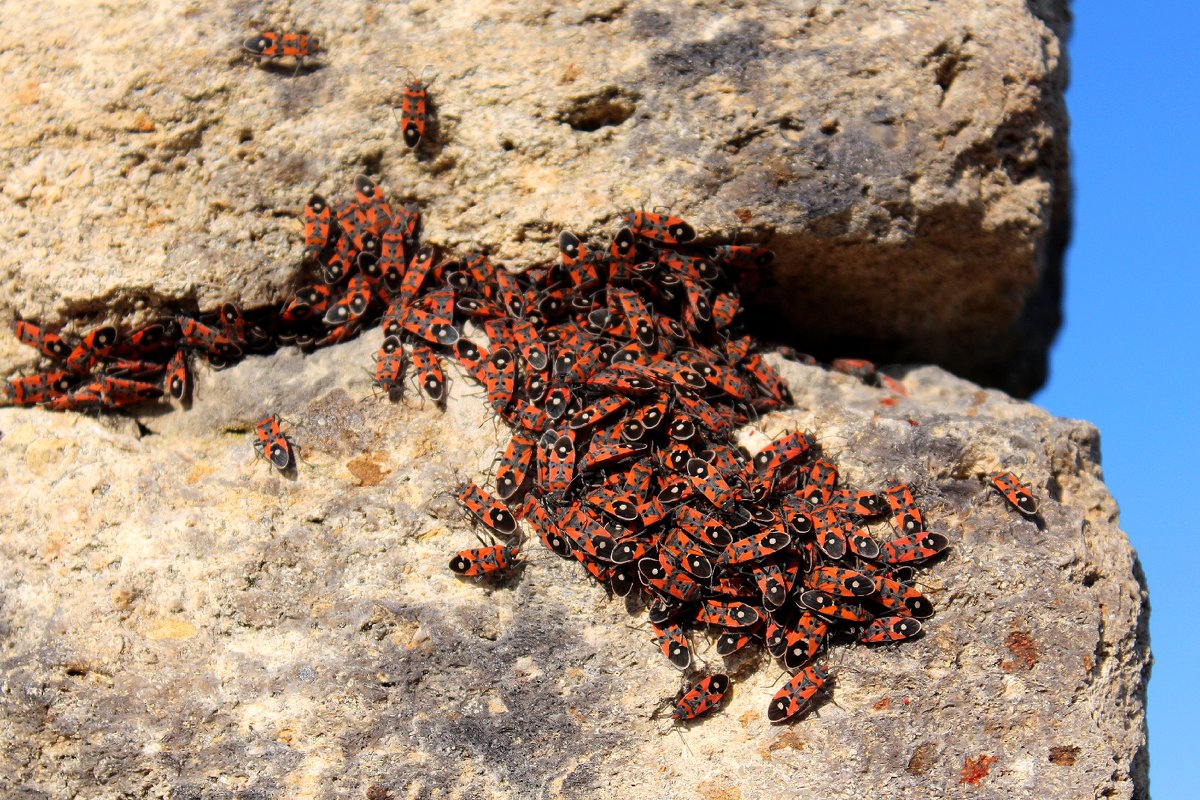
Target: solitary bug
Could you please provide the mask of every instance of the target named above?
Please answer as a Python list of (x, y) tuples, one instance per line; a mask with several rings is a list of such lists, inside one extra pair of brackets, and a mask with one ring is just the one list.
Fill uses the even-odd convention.
[(467, 577), (479, 577), (503, 573), (515, 563), (520, 551), (518, 545), (496, 545), (460, 551), (451, 560), (449, 565), (451, 570), (460, 575)]
[(294, 460), (293, 451), (294, 446), (281, 430), (279, 416), (273, 413), (256, 424), (255, 429), (256, 439), (253, 444), (254, 448), (258, 454), (269, 461), (282, 472), (287, 470)]
[(691, 687), (681, 690), (674, 702), (674, 708), (672, 712), (672, 719), (677, 722), (689, 721), (715, 709), (722, 702), (729, 687), (729, 678), (723, 674), (715, 674), (703, 678)]
[(312, 57), (321, 52), (320, 39), (305, 32), (295, 33), (283, 33), (276, 31), (264, 31), (243, 41), (243, 47), (245, 51), (258, 58), (271, 59), (289, 57), (296, 59), (297, 71), (305, 57)]
[(399, 122), (405, 144), (408, 148), (417, 148), (428, 129), (430, 116), (428, 89), (433, 80), (426, 81), (418, 77), (410, 76), (403, 93)]
[(990, 481), (992, 485), (1006, 500), (1010, 504), (1023, 515), (1027, 517), (1034, 517), (1038, 511), (1038, 502), (1032, 493), (1031, 487), (1023, 482), (1011, 471), (1001, 471), (990, 476)]

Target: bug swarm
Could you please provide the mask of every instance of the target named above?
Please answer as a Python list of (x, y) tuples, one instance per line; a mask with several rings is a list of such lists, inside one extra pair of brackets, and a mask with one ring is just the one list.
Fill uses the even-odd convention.
[[(761, 345), (743, 332), (740, 286), (754, 282), (774, 256), (759, 245), (700, 244), (691, 225), (669, 214), (635, 211), (624, 214), (611, 234), (587, 237), (564, 230), (554, 260), (516, 272), (494, 265), (482, 251), (444, 258), (422, 238), (419, 206), (392, 202), (374, 180), (359, 175), (344, 198), (310, 197), (303, 212), (305, 281), (282, 305), (245, 312), (230, 302), (203, 314), (178, 311), (133, 331), (104, 325), (75, 336), (16, 319), (13, 332), (47, 361), (41, 371), (6, 382), (5, 401), (57, 410), (115, 411), (139, 402), (187, 402), (193, 387), (191, 365), (199, 358), (220, 369), (246, 355), (289, 345), (311, 350), (345, 341), (365, 330), (383, 328), (372, 370), (377, 388), (390, 396), (402, 391), (409, 366), (423, 392), (438, 404), (446, 398), (446, 360), (453, 361), (486, 392), (487, 403), (513, 430), (490, 490), (468, 481), (454, 490), (466, 511), (492, 535), (493, 544), (452, 554), (448, 567), (469, 581), (501, 577), (520, 561), (524, 540), (535, 539), (619, 596), (636, 598), (648, 614), (650, 638), (672, 665), (697, 678), (678, 699), (673, 718), (685, 722), (717, 707), (730, 684), (725, 673), (696, 669), (692, 642), (697, 635), (711, 637), (720, 657), (761, 646), (793, 675), (767, 706), (772, 722), (797, 718), (830, 679), (821, 655), (839, 640), (884, 645), (920, 636), (934, 604), (916, 588), (917, 572), (947, 548), (947, 538), (931, 530), (910, 486), (884, 481), (873, 489), (849, 485), (814, 435), (793, 431), (751, 454), (734, 445), (736, 428), (792, 403), (787, 386), (765, 359)], [(293, 447), (271, 414), (256, 427), (255, 449), (282, 470), (293, 463)], [(1023, 514), (1036, 507), (1018, 478), (1006, 472), (992, 483)], [(870, 362), (846, 361), (833, 367), (868, 382), (888, 385)]]

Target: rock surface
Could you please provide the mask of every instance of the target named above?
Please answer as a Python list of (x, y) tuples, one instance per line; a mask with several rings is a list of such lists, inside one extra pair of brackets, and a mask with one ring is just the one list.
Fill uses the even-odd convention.
[[(570, 565), (531, 545), (523, 568), (493, 586), (456, 579), (446, 565), (475, 538), (448, 490), (459, 478), (485, 479), (507, 435), (459, 372), (445, 412), (411, 396), (398, 404), (371, 397), (366, 367), (379, 335), (303, 357), (289, 349), (199, 377), (197, 400), (186, 413), (161, 411), (136, 421), (0, 408), (0, 796), (21, 798), (666, 797), (872, 796), (1146, 798), (1145, 693), (1149, 662), (1145, 584), (1100, 477), (1098, 432), (926, 367), (904, 375), (907, 400), (820, 369), (784, 364), (798, 408), (760, 420), (748, 443), (797, 429), (814, 431), (855, 483), (906, 480), (952, 549), (920, 579), (938, 609), (922, 638), (894, 649), (838, 649), (832, 701), (793, 726), (770, 726), (765, 712), (780, 670), (762, 654), (729, 662), (735, 688), (722, 712), (670, 736), (661, 712), (680, 679), (626, 609)], [(0, 131), (0, 309), (45, 321), (138, 321), (159, 308), (278, 303), (299, 277), (299, 211), (312, 190), (341, 195), (356, 171), (378, 176), (392, 197), (423, 204), (428, 238), (447, 247), (482, 246), (510, 265), (548, 259), (558, 230), (611, 231), (621, 209), (668, 203), (701, 229), (769, 241), (780, 256), (758, 306), (763, 331), (825, 353), (932, 361), (1022, 394), (1039, 386), (1058, 315), (1060, 257), (1067, 233), (1064, 1), (669, 3), (663, 2), (304, 4), (292, 16), (254, 3), (95, 5), (55, 1), (7, 8), (0, 59), (7, 75)], [(238, 44), (261, 27), (312, 28), (329, 50), (315, 65), (248, 64)], [(393, 118), (408, 70), (435, 73), (436, 135), (415, 153), (403, 148)], [(247, 431), (267, 411), (289, 418), (306, 461), (290, 479), (254, 458)], [(1021, 519), (984, 485), (987, 472), (1011, 467), (1043, 496), (1041, 523)], [(31, 352), (0, 336), (0, 374), (31, 364)], [(706, 663), (721, 660), (698, 639)]]
[[(0, 132), (0, 219), (7, 241), (0, 263), (0, 313), (15, 312), (53, 324), (85, 315), (132, 322), (148, 304), (215, 307), (232, 298), (251, 306), (280, 301), (298, 276), (300, 248), (297, 218), (311, 191), (340, 192), (355, 172), (367, 171), (404, 199), (419, 200), (427, 212), (429, 238), (450, 247), (479, 244), (509, 264), (545, 260), (559, 229), (611, 231), (620, 210), (668, 203), (701, 229), (769, 241), (779, 254), (776, 277), (760, 297), (761, 327), (779, 339), (829, 355), (940, 363), (959, 373), (1024, 396), (1044, 382), (1047, 347), (1059, 324), (1060, 261), (1069, 225), (1063, 42), (1070, 22), (1065, 0), (961, 0), (937, 3), (796, 1), (767, 4), (593, 0), (583, 3), (422, 1), (396, 5), (307, 2), (290, 14), (253, 3), (82, 4), (52, 0), (11, 6), (0, 34), (0, 65), (7, 75)], [(254, 68), (240, 52), (240, 41), (263, 27), (308, 28), (321, 34), (329, 53), (295, 73), (290, 62)], [(417, 154), (403, 148), (394, 118), (407, 74), (429, 66), (438, 131)], [(7, 373), (21, 358), (5, 348), (0, 366)]]
[[(893, 796), (961, 798), (1148, 797), (1144, 701), (1149, 658), (1145, 583), (1100, 476), (1098, 431), (925, 367), (903, 376), (907, 400), (822, 369), (780, 362), (798, 408), (761, 419), (745, 439), (758, 445), (786, 430), (812, 430), (855, 484), (873, 487), (892, 477), (911, 483), (930, 521), (953, 545), (919, 580), (938, 608), (923, 637), (898, 647), (838, 649), (832, 701), (792, 726), (772, 726), (766, 719), (767, 700), (783, 680), (765, 654), (728, 663), (735, 687), (724, 710), (673, 735), (659, 712), (680, 678), (619, 600), (611, 600), (573, 565), (531, 544), (524, 568), (497, 586), (459, 580), (446, 567), (452, 551), (473, 545), (473, 532), (446, 491), (459, 477), (485, 478), (506, 435), (458, 369), (445, 413), (411, 396), (397, 404), (371, 398), (365, 365), (378, 334), (306, 357), (288, 351), (201, 376), (193, 409), (130, 421), (0, 408), (0, 506), (6, 511), (0, 554), (0, 796), (22, 798), (115, 797), (225, 798), (546, 797), (860, 798), (885, 788)], [(289, 419), (305, 460), (292, 480), (254, 458), (247, 430), (268, 409)], [(1041, 495), (1041, 523), (1023, 520), (984, 485), (987, 472), (1011, 467)], [(722, 661), (696, 637), (701, 658), (714, 667)]]

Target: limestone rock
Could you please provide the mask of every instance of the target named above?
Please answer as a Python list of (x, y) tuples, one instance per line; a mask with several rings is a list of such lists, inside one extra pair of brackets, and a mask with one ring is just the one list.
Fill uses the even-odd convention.
[[(701, 229), (770, 243), (779, 253), (776, 276), (760, 297), (760, 326), (782, 340), (826, 354), (940, 363), (961, 374), (1026, 395), (1044, 381), (1046, 349), (1057, 328), (1061, 253), (1066, 242), (1068, 195), (1063, 43), (1069, 19), (1065, 0), (963, 0), (930, 4), (801, 0), (768, 4), (693, 3), (678, 7), (642, 0), (559, 3), (420, 0), (396, 6), (340, 3), (293, 7), (295, 16), (238, 3), (182, 4), (161, 0), (124, 6), (53, 1), (8, 7), (0, 41), (0, 64), (8, 76), (0, 138), (0, 218), (7, 244), (0, 261), (1, 308), (52, 323), (85, 315), (131, 320), (164, 303), (211, 308), (233, 298), (251, 306), (279, 302), (298, 277), (300, 248), (298, 217), (310, 192), (342, 193), (356, 171), (378, 176), (394, 196), (423, 204), (430, 239), (447, 247), (483, 246), (511, 265), (549, 259), (559, 229), (611, 235), (621, 209), (669, 204)], [(240, 51), (240, 41), (264, 27), (313, 29), (329, 51), (315, 64), (253, 66)], [(407, 76), (430, 67), (437, 131), (418, 153), (404, 148), (393, 116)], [(0, 364), (8, 372), (18, 358), (5, 349)]]
[[(726, 708), (674, 736), (654, 713), (679, 687), (679, 676), (627, 611), (570, 564), (530, 543), (524, 567), (494, 586), (457, 579), (446, 566), (451, 554), (475, 541), (448, 489), (460, 476), (484, 479), (506, 435), (457, 369), (445, 412), (412, 396), (394, 404), (370, 395), (365, 365), (377, 334), (303, 358), (289, 351), (200, 375), (193, 409), (129, 421), (0, 408), (0, 720), (0, 795), (10, 797), (330, 798), (334, 797), (627, 798), (696, 796), (714, 798), (913, 796), (955, 798), (1148, 797), (1144, 707), (1149, 658), (1145, 582), (1100, 477), (1098, 431), (925, 367), (904, 375), (905, 399), (842, 375), (783, 362), (798, 408), (761, 419), (744, 438), (759, 443), (786, 430), (812, 430), (854, 484), (873, 487), (892, 477), (911, 483), (934, 529), (951, 538), (951, 549), (919, 579), (938, 609), (921, 638), (897, 647), (838, 649), (831, 701), (794, 725), (771, 726), (765, 712), (781, 672), (765, 655), (744, 656), (726, 665), (735, 683)], [(268, 410), (287, 418), (305, 459), (290, 479), (254, 457), (247, 431)], [(1041, 495), (1041, 524), (1021, 519), (984, 485), (987, 472), (1011, 467)], [(721, 660), (696, 637), (701, 658), (715, 668)]]

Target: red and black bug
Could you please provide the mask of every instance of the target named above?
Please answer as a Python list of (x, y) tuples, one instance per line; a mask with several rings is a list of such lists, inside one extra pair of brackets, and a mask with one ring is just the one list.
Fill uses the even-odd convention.
[(889, 612), (903, 616), (910, 616), (922, 619), (930, 617), (934, 612), (932, 603), (914, 588), (905, 585), (899, 582), (883, 576), (876, 576), (873, 582), (875, 593), (875, 601), (887, 608)]
[(486, 370), (485, 381), (489, 402), (498, 414), (503, 414), (513, 401), (516, 387), (516, 367), (513, 355), (507, 348), (500, 348), (492, 351), (488, 359)]
[(281, 430), (281, 421), (278, 415), (273, 414), (258, 422), (255, 427), (255, 433), (256, 437), (253, 445), (257, 453), (270, 462), (282, 472), (287, 470), (294, 462), (294, 446), (288, 438)]
[(305, 32), (294, 33), (292, 32), (264, 31), (243, 41), (243, 49), (253, 56), (268, 59), (290, 57), (295, 58), (299, 63), (303, 58), (314, 56), (321, 52), (320, 39)]
[(785, 603), (793, 581), (789, 580), (788, 569), (777, 559), (765, 559), (750, 564), (751, 570), (761, 594), (765, 608), (772, 611), (781, 608)]
[(778, 524), (772, 529), (766, 530), (742, 539), (733, 541), (722, 551), (717, 564), (726, 565), (740, 564), (764, 558), (787, 548), (791, 543), (791, 537), (781, 529), (783, 524)]
[(186, 403), (190, 397), (192, 389), (192, 376), (186, 351), (181, 348), (176, 350), (167, 367), (166, 376), (168, 390), (172, 397)]
[(234, 303), (227, 302), (222, 304), (218, 312), (218, 323), (223, 333), (240, 349), (244, 349), (246, 345), (248, 330), (245, 318), (240, 308)]
[(158, 398), (163, 394), (162, 388), (158, 385), (130, 379), (115, 377), (109, 374), (102, 373), (99, 380), (101, 397), (107, 407), (120, 407)]
[(438, 358), (429, 346), (420, 342), (413, 342), (412, 347), (413, 364), (423, 390), (436, 403), (442, 403), (445, 398), (445, 375)]
[(498, 575), (505, 572), (516, 563), (520, 552), (519, 546), (513, 545), (496, 544), (490, 546), (460, 551), (449, 562), (450, 570), (464, 577), (480, 577)]
[(222, 331), (185, 316), (177, 315), (176, 320), (183, 343), (203, 352), (210, 357), (215, 357), (222, 360), (233, 359), (242, 356), (242, 349), (227, 335)]
[(795, 621), (784, 626), (782, 632), (783, 641), (782, 656), (785, 668), (792, 670), (799, 669), (812, 658), (824, 642), (830, 626), (827, 622), (809, 611), (803, 611), (796, 617)]
[(846, 597), (862, 597), (872, 594), (876, 589), (875, 585), (869, 577), (853, 570), (831, 566), (818, 566), (804, 576), (805, 587), (829, 594)]
[(430, 120), (430, 109), (428, 89), (430, 83), (413, 76), (406, 85), (402, 96), (400, 117), (399, 121), (405, 145), (410, 148), (416, 148), (426, 134)]
[(796, 673), (774, 696), (768, 708), (768, 719), (772, 722), (782, 722), (798, 714), (826, 684), (830, 676), (828, 669), (823, 664), (813, 664)]
[(41, 404), (66, 395), (79, 380), (66, 371), (54, 370), (47, 372), (8, 380), (4, 387), (6, 400), (14, 405), (29, 406)]
[(879, 545), (880, 552), (876, 559), (889, 564), (917, 564), (936, 556), (948, 546), (948, 541), (944, 535), (923, 531), (914, 534), (897, 538)]
[(835, 489), (828, 504), (840, 511), (862, 517), (873, 517), (884, 513), (887, 509), (886, 501), (879, 495), (871, 492), (848, 489)]
[(557, 520), (537, 498), (531, 494), (526, 496), (522, 509), (523, 517), (532, 526), (542, 542), (549, 550), (564, 558), (570, 558), (573, 554), (570, 540), (562, 534)]
[(596, 425), (627, 407), (633, 402), (630, 398), (619, 395), (609, 395), (582, 409), (572, 416), (569, 424), (572, 430), (581, 431)]
[(573, 505), (562, 518), (560, 528), (564, 535), (571, 540), (573, 552), (578, 556), (583, 556), (602, 561), (611, 561), (611, 555), (615, 547), (615, 542), (611, 533), (578, 505)]
[(281, 320), (285, 322), (297, 322), (324, 315), (330, 302), (331, 288), (323, 283), (298, 289), (281, 311)]
[(1038, 502), (1033, 494), (1030, 485), (1023, 483), (1012, 471), (1002, 471), (992, 474), (989, 478), (991, 484), (1009, 504), (1023, 515), (1031, 518), (1036, 516), (1038, 512)]
[(19, 341), (37, 349), (44, 355), (56, 361), (62, 361), (70, 355), (72, 350), (57, 334), (47, 331), (43, 328), (27, 321), (16, 318), (13, 324), (14, 333)]
[(832, 595), (816, 590), (809, 590), (800, 594), (799, 599), (801, 605), (832, 621), (865, 622), (872, 616), (860, 605), (847, 602), (843, 599), (837, 598)]
[(705, 600), (701, 604), (696, 617), (698, 622), (728, 629), (733, 628), (746, 628), (756, 625), (762, 618), (762, 614), (752, 606), (746, 603), (736, 601), (727, 603), (714, 600)]
[(729, 485), (715, 468), (703, 459), (694, 457), (689, 459), (686, 465), (686, 473), (695, 488), (709, 500), (715, 506), (722, 507), (734, 501), (737, 498)]
[(526, 483), (530, 466), (533, 460), (537, 441), (524, 430), (518, 429), (513, 435), (508, 446), (503, 455), (496, 473), (496, 485), (498, 498), (506, 502), (517, 495)]
[(874, 362), (862, 359), (839, 358), (832, 361), (830, 365), (833, 370), (855, 377), (869, 384), (875, 380), (877, 372)]
[(672, 664), (681, 669), (687, 669), (691, 663), (691, 647), (682, 627), (676, 623), (665, 623), (661, 625), (652, 622), (651, 627), (655, 643)]
[(637, 561), (639, 575), (645, 585), (664, 596), (688, 603), (700, 598), (703, 592), (702, 585), (689, 576), (685, 570), (673, 568), (661, 552), (657, 559), (648, 557)]
[(925, 526), (923, 514), (917, 506), (909, 488), (906, 484), (896, 483), (890, 483), (885, 487), (884, 494), (886, 500), (893, 515), (893, 522), (903, 534), (914, 534), (925, 530)]
[(321, 195), (313, 194), (305, 206), (304, 219), (305, 246), (304, 255), (306, 259), (316, 259), (329, 245), (332, 237), (336, 231), (334, 218), (331, 210), (327, 202)]
[(396, 350), (389, 354), (376, 358), (375, 368), (373, 378), (373, 384), (382, 392), (395, 397), (402, 391), (405, 363), (402, 350)]
[(680, 691), (674, 702), (672, 718), (675, 722), (689, 721), (716, 709), (722, 702), (729, 687), (729, 678), (723, 674), (714, 674), (703, 678), (695, 684)]
[(538, 450), (539, 466), (539, 488), (548, 495), (561, 495), (567, 491), (575, 477), (577, 455), (575, 447), (573, 432), (569, 431), (559, 435), (555, 430), (547, 430), (542, 439), (542, 447)]
[[(99, 381), (92, 381), (74, 387), (65, 393), (59, 393), (52, 391), (47, 391), (47, 397), (38, 404), (44, 409), (56, 411), (83, 410), (108, 407), (115, 408), (116, 404), (110, 404), (106, 399), (104, 393), (104, 385)], [(43, 392), (50, 387), (42, 387)]]
[(634, 235), (657, 243), (669, 245), (685, 244), (696, 238), (695, 230), (687, 223), (678, 217), (641, 210), (624, 214), (622, 218), (624, 225), (629, 228)]
[(359, 274), (351, 277), (348, 283), (343, 297), (331, 305), (323, 318), (325, 324), (331, 326), (340, 326), (360, 320), (367, 311), (371, 301), (373, 285), (371, 279), (365, 275)]
[(860, 642), (869, 644), (890, 643), (917, 637), (922, 631), (923, 627), (919, 620), (912, 617), (895, 615), (875, 618), (863, 631), (858, 638)]
[(459, 500), (472, 516), (494, 531), (506, 537), (516, 533), (516, 519), (505, 505), (495, 500), (483, 489), (472, 482), (459, 483), (454, 492)]
[(110, 325), (94, 329), (87, 333), (66, 358), (66, 365), (72, 370), (79, 373), (90, 372), (102, 357), (107, 355), (118, 344), (119, 334), (116, 328)]

